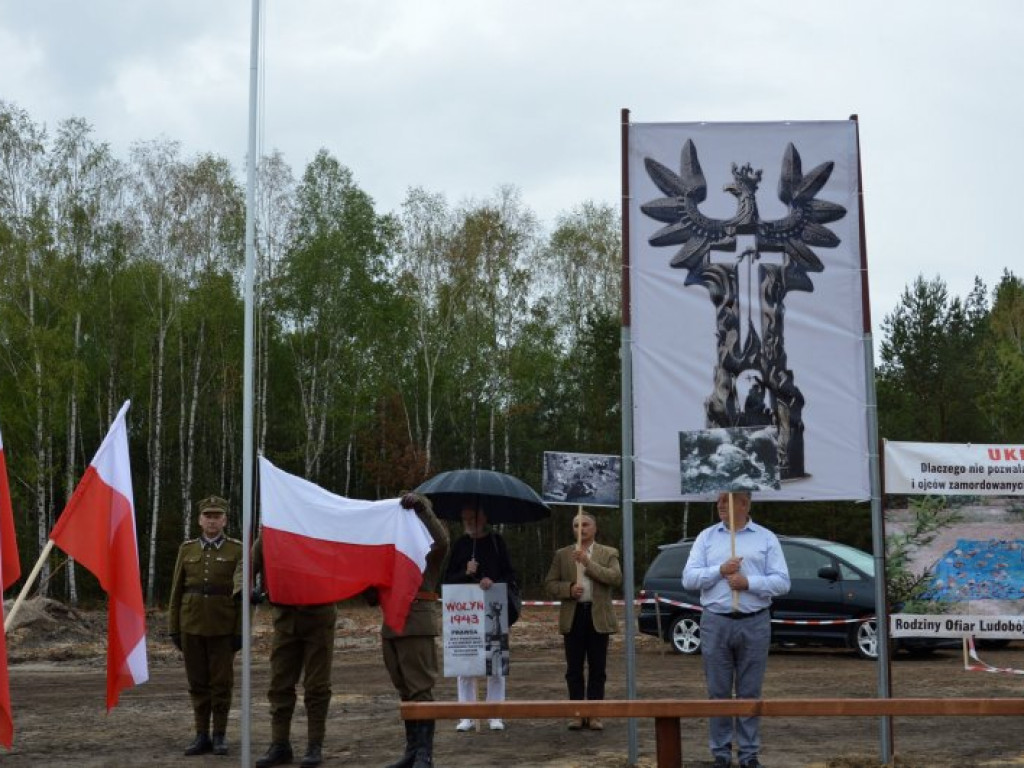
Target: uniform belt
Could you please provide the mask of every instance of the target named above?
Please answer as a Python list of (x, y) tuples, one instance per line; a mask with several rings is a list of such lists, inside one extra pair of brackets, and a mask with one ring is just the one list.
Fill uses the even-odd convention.
[(440, 596), (437, 592), (429, 591), (418, 591), (415, 596), (415, 600), (422, 601), (435, 601), (439, 600)]
[(205, 595), (228, 596), (232, 595), (232, 588), (207, 584), (202, 586), (186, 587), (183, 590), (185, 594), (198, 594)]
[(759, 615), (767, 611), (767, 607), (751, 612), (732, 611), (732, 612), (716, 614), (716, 615), (735, 620), (745, 619)]

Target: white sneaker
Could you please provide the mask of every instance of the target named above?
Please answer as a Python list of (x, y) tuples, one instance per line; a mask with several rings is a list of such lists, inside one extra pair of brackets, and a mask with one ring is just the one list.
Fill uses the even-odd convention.
[(466, 732), (472, 730), (474, 727), (474, 721), (470, 719), (461, 719), (457, 725), (456, 730), (459, 732)]
[(490, 730), (495, 731), (501, 731), (505, 730), (505, 726), (503, 720), (499, 719), (490, 719), (489, 724)]

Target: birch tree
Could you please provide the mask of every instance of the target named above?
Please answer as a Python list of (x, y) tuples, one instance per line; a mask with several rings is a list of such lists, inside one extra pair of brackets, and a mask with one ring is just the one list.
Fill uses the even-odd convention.
[[(243, 245), (244, 205), (240, 189), (231, 174), (230, 166), (222, 159), (207, 155), (185, 165), (176, 175), (172, 201), (174, 214), (171, 237), (175, 251), (174, 263), (180, 284), (191, 297), (176, 326), (178, 334), (178, 472), (183, 540), (191, 536), (192, 506), (192, 490), (197, 449), (195, 438), (207, 347), (207, 315), (215, 301), (224, 301), (221, 296), (209, 293), (208, 288), (216, 286), (218, 276), (226, 276), (230, 284), (242, 265)], [(215, 492), (227, 494), (227, 489), (215, 488)], [(217, 370), (206, 377), (224, 373)]]
[(133, 225), (138, 235), (139, 257), (153, 265), (156, 280), (139, 286), (151, 311), (155, 335), (152, 341), (152, 364), (149, 390), (147, 458), (150, 472), (147, 493), (149, 511), (148, 556), (146, 571), (146, 603), (152, 603), (156, 577), (157, 547), (164, 481), (164, 402), (166, 386), (165, 375), (168, 336), (178, 315), (179, 289), (175, 282), (175, 249), (172, 235), (175, 222), (174, 198), (177, 179), (182, 171), (178, 143), (162, 140), (136, 143), (131, 150), (132, 204)]
[[(106, 145), (96, 143), (92, 136), (92, 128), (82, 119), (70, 119), (59, 124), (49, 159), (46, 177), (54, 246), (65, 268), (67, 283), (63, 289), (62, 312), (67, 315), (71, 327), (70, 354), (63, 362), (66, 405), (65, 463), (63, 497), (69, 499), (80, 476), (76, 447), (79, 438), (80, 402), (82, 379), (87, 373), (82, 355), (83, 333), (83, 310), (86, 304), (88, 287), (87, 269), (101, 258), (99, 248), (106, 231), (114, 225), (123, 213), (120, 191), (123, 187), (124, 175), (121, 165), (115, 161)], [(75, 564), (70, 558), (66, 573), (68, 599), (75, 605), (78, 601)]]
[(511, 459), (508, 420), (515, 394), (510, 387), (510, 353), (521, 325), (527, 316), (530, 281), (529, 261), (537, 242), (538, 227), (535, 215), (522, 202), (518, 191), (511, 187), (502, 187), (493, 199), (468, 210), (463, 227), (464, 247), (476, 267), (476, 281), (468, 303), (474, 325), (478, 332), (480, 347), (473, 361), (477, 369), (475, 374), (482, 383), (481, 402), (487, 410), (487, 455), (489, 468), (508, 471)]
[[(27, 112), (0, 100), (0, 216), (5, 232), (5, 271), (10, 270), (8, 278), (17, 312), (19, 349), (7, 349), (13, 376), (30, 382), (31, 395), (23, 399), (23, 405), (31, 414), (30, 418), (34, 425), (33, 444), (34, 464), (32, 478), (36, 527), (36, 541), (40, 551), (45, 547), (52, 522), (47, 478), (49, 473), (47, 443), (49, 435), (43, 338), (38, 306), (39, 290), (37, 283), (42, 277), (45, 256), (46, 230), (43, 208), (46, 133), (42, 127), (32, 122)], [(49, 563), (43, 563), (40, 593), (46, 595), (48, 589)], [(10, 335), (16, 329), (10, 328), (4, 331)]]
[(371, 198), (356, 185), (350, 171), (322, 149), (308, 166), (298, 187), (292, 244), (281, 270), (280, 307), (297, 380), (302, 421), (302, 459), (306, 478), (318, 477), (325, 448), (329, 416), (343, 393), (357, 393), (365, 385), (364, 370), (356, 364), (359, 346), (368, 342), (367, 319), (377, 311), (378, 291), (384, 276), (384, 254), (388, 244), (390, 223), (375, 213)]
[(427, 477), (432, 473), (434, 439), (439, 402), (437, 396), (438, 378), (447, 353), (451, 350), (456, 326), (464, 316), (463, 310), (474, 275), (457, 263), (460, 252), (457, 245), (458, 221), (442, 195), (428, 193), (420, 187), (408, 191), (402, 208), (401, 219), (402, 242), (396, 258), (402, 293), (411, 297), (412, 329), (415, 339), (413, 353), (418, 362), (419, 390), (410, 392), (408, 387), (402, 387), (410, 441), (419, 441), (422, 446), (422, 476)]
[(258, 454), (263, 454), (266, 449), (268, 422), (268, 396), (270, 385), (271, 345), (279, 329), (275, 311), (275, 292), (279, 266), (291, 247), (291, 238), (295, 231), (291, 229), (294, 212), (295, 181), (291, 169), (278, 151), (263, 159), (258, 166), (255, 219), (256, 241), (255, 246), (254, 319), (257, 354), (256, 358), (255, 427), (254, 431)]

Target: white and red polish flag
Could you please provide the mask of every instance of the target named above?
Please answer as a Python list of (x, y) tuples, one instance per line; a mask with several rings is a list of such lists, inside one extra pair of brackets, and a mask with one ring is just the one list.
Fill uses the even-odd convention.
[[(17, 544), (2, 435), (0, 435), (0, 582), (4, 591), (8, 588), (20, 577), (20, 562)], [(13, 723), (9, 690), (9, 677), (7, 659), (5, 631), (3, 627), (4, 616), (2, 595), (0, 595), (0, 744), (10, 749), (13, 743)]]
[(386, 625), (400, 632), (404, 627), (410, 606), (422, 582), (422, 575), (433, 540), (425, 526), (414, 513), (401, 507), (398, 499), (367, 501), (338, 496), (306, 480), (280, 470), (261, 456), (259, 460), (262, 526), (263, 570), (271, 602), (292, 605), (306, 605), (336, 602), (358, 594), (369, 587), (377, 588)]
[(148, 680), (145, 616), (138, 556), (132, 483), (125, 416), (131, 401), (126, 401), (52, 531), (49, 539), (95, 575), (108, 597), (107, 710), (117, 705), (120, 691)]

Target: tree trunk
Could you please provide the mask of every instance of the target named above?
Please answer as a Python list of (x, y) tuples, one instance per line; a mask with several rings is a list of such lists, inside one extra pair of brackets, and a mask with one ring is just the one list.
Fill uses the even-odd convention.
[[(78, 416), (77, 386), (78, 380), (76, 366), (73, 370), (72, 376), (69, 407), (65, 483), (65, 500), (69, 500), (73, 493), (76, 481), (75, 466), (75, 450)], [(69, 557), (66, 574), (68, 599), (71, 605), (76, 606), (78, 601), (75, 566), (74, 559)], [(74, 350), (73, 359), (77, 361), (80, 347), (81, 331), (81, 313), (76, 311), (74, 331)]]
[(180, 343), (179, 348), (179, 368), (181, 380), (181, 393), (190, 392), (188, 398), (182, 396), (179, 427), (179, 450), (181, 485), (181, 510), (183, 529), (183, 541), (191, 538), (192, 501), (191, 497), (194, 474), (195, 440), (195, 427), (199, 402), (201, 369), (205, 343), (205, 320), (201, 319), (198, 334), (190, 381), (186, 381), (184, 370), (184, 341), (183, 334), (179, 328)]
[[(152, 439), (152, 462), (150, 468), (152, 488), (152, 504), (151, 509), (146, 586), (146, 595), (147, 605), (153, 604), (156, 575), (157, 547), (160, 512), (162, 480), (162, 429), (163, 425), (162, 408), (164, 386), (163, 375), (167, 327), (162, 321), (157, 329), (157, 349), (154, 362), (155, 376), (155, 402), (153, 410)], [(159, 319), (163, 320), (162, 302)], [(160, 292), (164, 291), (161, 279)]]

